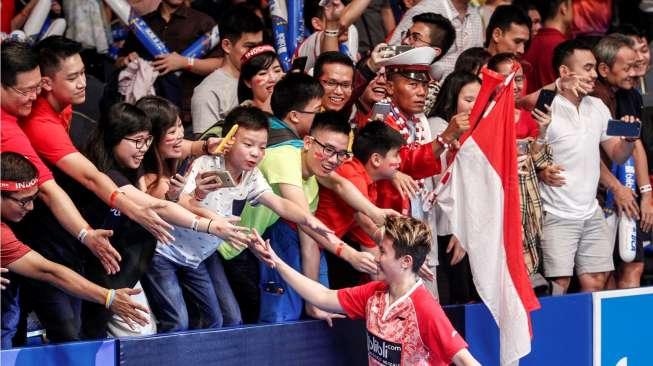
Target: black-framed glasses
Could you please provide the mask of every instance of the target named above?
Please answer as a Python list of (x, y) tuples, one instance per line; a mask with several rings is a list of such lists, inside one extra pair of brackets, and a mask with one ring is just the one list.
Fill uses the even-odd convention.
[(432, 47), (436, 46), (432, 44), (428, 42), (427, 42), (421, 38), (421, 34), (416, 32), (404, 31), (401, 35), (401, 39), (404, 40), (410, 38), (410, 39), (413, 43), (420, 42), (431, 47)]
[(31, 196), (25, 197), (19, 199), (9, 195), (4, 196), (4, 198), (6, 198), (10, 199), (14, 201), (20, 206), (24, 208), (30, 203), (36, 200), (40, 191), (37, 191), (37, 193)]
[(335, 80), (331, 79), (327, 80), (320, 80), (324, 87), (328, 89), (333, 90), (337, 89), (339, 87), (343, 90), (348, 90), (352, 89), (353, 85), (352, 82), (339, 82)]
[(330, 158), (336, 155), (338, 160), (342, 161), (350, 159), (353, 155), (352, 153), (346, 150), (342, 150), (338, 151), (333, 146), (326, 144), (322, 143), (314, 137), (310, 135), (310, 138), (318, 144), (323, 150), (324, 155), (328, 158)]
[(147, 148), (152, 144), (154, 137), (150, 135), (149, 137), (145, 138), (136, 139), (132, 138), (124, 137), (124, 139), (130, 141), (134, 143), (136, 148), (138, 149)]
[(38, 95), (41, 91), (43, 85), (43, 81), (40, 81), (38, 85), (30, 88), (24, 89), (20, 89), (13, 87), (9, 87), (13, 90), (20, 95), (23, 96), (27, 97), (33, 95), (38, 96)]

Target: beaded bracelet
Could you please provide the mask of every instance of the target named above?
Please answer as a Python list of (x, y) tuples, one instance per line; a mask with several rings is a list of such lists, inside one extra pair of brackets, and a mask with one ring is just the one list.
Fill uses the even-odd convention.
[(640, 187), (639, 188), (640, 193), (645, 193), (653, 191), (651, 184), (647, 184)]
[(450, 144), (445, 141), (441, 135), (437, 135), (436, 137), (436, 141), (442, 145), (444, 149), (448, 149), (452, 146)]

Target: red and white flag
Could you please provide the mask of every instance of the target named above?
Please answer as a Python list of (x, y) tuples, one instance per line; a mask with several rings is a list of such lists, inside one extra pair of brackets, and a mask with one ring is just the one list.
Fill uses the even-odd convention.
[(531, 286), (522, 254), (522, 234), (519, 188), (517, 172), (516, 147), (512, 74), (506, 78), (490, 70), (484, 70), (482, 87), (470, 116), (471, 128), (461, 139), (461, 146), (448, 170), (444, 175), (437, 189), (437, 200), (450, 220), (453, 234), (460, 240), (468, 255), (475, 284), (480, 297), (489, 309), (499, 327), (501, 365), (517, 364), (519, 359), (529, 353), (531, 348), (531, 333), (530, 312), (540, 307)]

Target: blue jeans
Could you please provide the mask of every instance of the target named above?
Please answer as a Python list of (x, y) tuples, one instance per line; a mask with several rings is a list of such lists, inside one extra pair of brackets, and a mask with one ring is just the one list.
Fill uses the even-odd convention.
[[(300, 295), (286, 283), (276, 270), (271, 268), (261, 262), (259, 266), (260, 274), (260, 287), (261, 301), (259, 322), (275, 323), (298, 320), (301, 316), (304, 303)], [(296, 270), (302, 273), (300, 246), (298, 232), (286, 222), (280, 219), (265, 231), (264, 239), (270, 239), (270, 245), (280, 259)], [(324, 254), (320, 251), (320, 259), (319, 282), (329, 288), (327, 266)]]
[(19, 286), (15, 277), (8, 273), (2, 275), (9, 278), (11, 282), (2, 292), (1, 311), (1, 349), (8, 349), (12, 348), (12, 340), (16, 333), (20, 317), (19, 290)]
[[(157, 322), (158, 333), (170, 332), (201, 328), (217, 328), (222, 326), (223, 320), (218, 301), (211, 278), (203, 261), (196, 269), (177, 264), (158, 254), (154, 254), (150, 267), (143, 277), (141, 282)], [(194, 318), (189, 321), (189, 313), (185, 298), (194, 306)]]
[(215, 291), (223, 319), (223, 326), (232, 326), (239, 325), (243, 323), (239, 305), (232, 290), (225, 273), (222, 256), (217, 251), (204, 261)]

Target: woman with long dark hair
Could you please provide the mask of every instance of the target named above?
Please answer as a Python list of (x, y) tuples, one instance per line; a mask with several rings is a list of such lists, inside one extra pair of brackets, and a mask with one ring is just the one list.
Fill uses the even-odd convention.
[[(226, 238), (232, 238), (246, 245), (247, 237), (221, 217), (207, 213), (207, 218), (198, 216), (173, 202), (164, 202), (145, 193), (146, 187), (144, 180), (142, 164), (145, 154), (154, 140), (151, 123), (146, 114), (135, 106), (125, 103), (118, 103), (110, 108), (109, 113), (102, 118), (86, 149), (86, 155), (100, 171), (108, 175), (120, 189), (116, 194), (122, 194), (146, 207), (151, 207), (169, 223)], [(151, 235), (114, 208), (108, 206), (88, 191), (87, 197), (83, 200), (85, 217), (95, 226), (113, 230), (112, 243), (121, 256), (120, 271), (113, 275), (107, 275), (99, 261), (90, 255), (85, 268), (86, 274), (90, 280), (108, 288), (138, 287), (140, 278), (147, 269), (153, 256), (157, 242)], [(119, 320), (114, 318), (101, 306), (93, 304), (85, 304), (83, 311), (83, 328), (85, 337), (100, 338), (105, 336), (108, 329), (114, 336), (147, 334), (155, 332), (153, 328), (132, 330)], [(147, 306), (147, 300), (143, 297), (140, 301)]]
[(140, 99), (135, 105), (147, 115), (151, 122), (151, 134), (153, 138), (153, 148), (149, 149), (145, 155), (143, 163), (146, 192), (156, 198), (169, 200), (174, 202), (178, 200), (181, 190), (185, 182), (183, 167), (191, 164), (185, 159), (190, 159), (194, 156), (211, 153), (222, 139), (214, 137), (201, 141), (192, 141), (184, 139), (184, 130), (178, 108), (171, 102), (164, 98), (156, 96), (147, 96)]
[[(439, 260), (439, 264), (436, 269), (436, 274), (439, 298), (442, 304), (450, 304), (454, 303), (463, 304), (478, 299), (471, 278), (469, 263), (461, 246), (456, 238), (452, 234), (449, 221), (439, 207), (435, 204), (436, 230), (438, 238), (437, 256)], [(429, 117), (430, 128), (433, 134), (438, 134), (445, 130), (451, 120), (464, 116), (468, 116), (475, 102), (481, 86), (481, 80), (474, 74), (463, 71), (454, 71), (445, 79), (433, 109)], [(442, 154), (443, 158), (448, 154)]]

